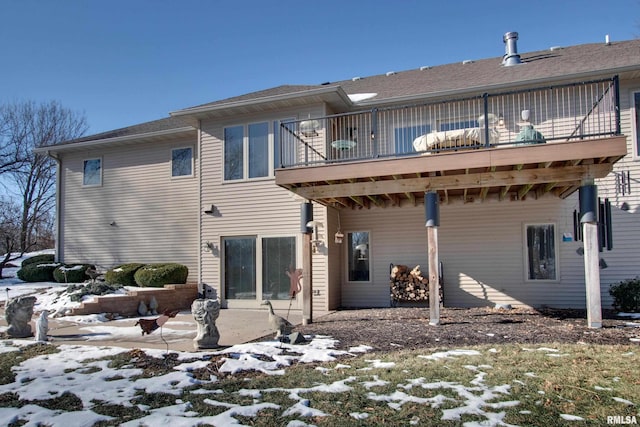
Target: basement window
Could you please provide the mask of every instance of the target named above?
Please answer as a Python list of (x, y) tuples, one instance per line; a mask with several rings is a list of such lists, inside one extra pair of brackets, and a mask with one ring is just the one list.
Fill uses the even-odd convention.
[(370, 250), (369, 232), (363, 231), (358, 232), (351, 232), (347, 233), (348, 249), (348, 280), (352, 282), (366, 282), (370, 281)]
[(550, 281), (557, 280), (557, 266), (555, 224), (526, 224), (526, 237), (527, 251), (526, 256), (527, 280), (532, 281), (543, 280)]

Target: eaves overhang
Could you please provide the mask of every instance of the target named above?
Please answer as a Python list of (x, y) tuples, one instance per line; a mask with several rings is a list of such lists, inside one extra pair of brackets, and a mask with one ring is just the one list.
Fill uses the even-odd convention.
[(164, 141), (181, 137), (197, 136), (197, 130), (193, 127), (187, 126), (178, 128), (152, 132), (115, 137), (66, 143), (64, 144), (38, 147), (34, 149), (34, 153), (43, 153), (48, 154), (81, 150), (98, 147), (124, 145), (133, 143), (150, 142), (157, 142)]
[(298, 107), (318, 103), (326, 103), (336, 110), (341, 111), (351, 109), (354, 104), (341, 86), (331, 85), (312, 89), (269, 96), (236, 101), (216, 103), (212, 105), (206, 105), (170, 112), (171, 117), (183, 117), (198, 120), (210, 118), (221, 118), (240, 114), (257, 113)]

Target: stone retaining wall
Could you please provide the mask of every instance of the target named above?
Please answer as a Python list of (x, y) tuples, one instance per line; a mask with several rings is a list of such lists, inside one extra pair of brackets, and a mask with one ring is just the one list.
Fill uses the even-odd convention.
[(186, 284), (166, 285), (162, 288), (141, 288), (133, 290), (129, 290), (126, 295), (108, 295), (96, 297), (90, 302), (83, 302), (79, 307), (72, 309), (71, 315), (83, 315), (103, 313), (116, 313), (124, 317), (139, 316), (138, 309), (140, 301), (144, 301), (147, 306), (153, 296), (158, 303), (158, 312), (162, 312), (166, 309), (174, 310), (178, 310), (190, 309), (192, 302), (198, 297), (198, 286), (194, 283)]

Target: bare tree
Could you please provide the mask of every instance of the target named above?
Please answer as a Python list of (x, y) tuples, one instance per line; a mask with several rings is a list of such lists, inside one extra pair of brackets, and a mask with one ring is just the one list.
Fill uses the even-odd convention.
[(5, 105), (0, 108), (0, 121), (8, 131), (8, 139), (12, 141), (16, 150), (23, 150), (23, 160), (19, 165), (8, 172), (13, 186), (18, 190), (21, 206), (19, 235), (17, 248), (21, 252), (34, 249), (44, 249), (38, 246), (38, 236), (51, 235), (50, 230), (42, 230), (43, 225), (50, 224), (55, 204), (55, 161), (45, 154), (34, 153), (34, 148), (50, 145), (82, 136), (88, 128), (85, 117), (63, 107), (54, 101), (38, 105), (33, 102), (28, 102)]
[(19, 239), (19, 226), (20, 210), (17, 205), (5, 199), (0, 199), (0, 279), (3, 279), (3, 270), (10, 262), (19, 258), (24, 254), (20, 252), (16, 252)]

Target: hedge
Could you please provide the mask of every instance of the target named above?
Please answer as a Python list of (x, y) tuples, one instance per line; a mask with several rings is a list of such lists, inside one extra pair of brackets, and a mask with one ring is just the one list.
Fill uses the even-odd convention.
[(95, 269), (95, 266), (90, 264), (64, 264), (56, 268), (53, 272), (53, 276), (55, 281), (59, 283), (81, 283), (85, 281), (89, 278), (85, 273), (88, 268)]
[(188, 268), (184, 265), (173, 263), (164, 263), (162, 264), (147, 264), (136, 271), (134, 275), (135, 281), (140, 287), (162, 287), (167, 284), (185, 284), (188, 274)]
[(54, 254), (39, 254), (23, 260), (20, 267), (25, 267), (32, 264), (50, 264), (54, 263), (55, 258)]
[(610, 286), (609, 294), (614, 298), (613, 305), (617, 311), (640, 313), (640, 277), (636, 277), (633, 279), (627, 279)]
[(127, 263), (115, 267), (109, 270), (105, 274), (105, 282), (111, 284), (119, 284), (125, 286), (138, 286), (135, 280), (134, 276), (135, 272), (145, 265), (141, 263)]
[(22, 280), (26, 282), (51, 282), (55, 281), (54, 276), (54, 270), (60, 266), (60, 263), (38, 264), (33, 263), (23, 267), (17, 271), (17, 277)]

